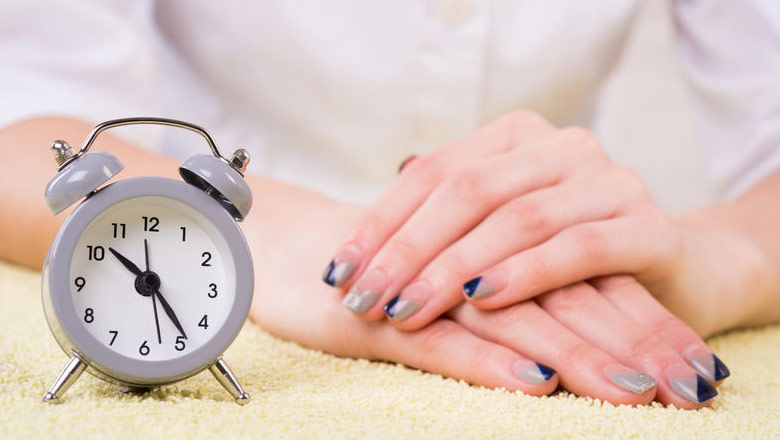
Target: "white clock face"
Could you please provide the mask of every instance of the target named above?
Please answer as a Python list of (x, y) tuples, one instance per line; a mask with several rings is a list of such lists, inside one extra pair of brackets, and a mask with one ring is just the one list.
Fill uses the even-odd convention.
[(203, 214), (178, 200), (157, 196), (145, 196), (128, 199), (113, 205), (92, 220), (76, 243), (71, 261), (69, 275), (71, 297), (81, 323), (95, 338), (111, 350), (130, 358), (153, 361), (173, 359), (188, 354), (208, 341), (224, 325), (235, 299), (235, 273), (233, 261), (226, 242), (215, 226)]

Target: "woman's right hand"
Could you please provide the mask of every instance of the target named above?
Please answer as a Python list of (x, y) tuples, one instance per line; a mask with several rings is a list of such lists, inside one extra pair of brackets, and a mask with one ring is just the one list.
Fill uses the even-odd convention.
[[(277, 209), (274, 216), (250, 216), (245, 231), (253, 253), (258, 284), (251, 314), (252, 319), (269, 332), (309, 347), (348, 357), (393, 361), (478, 385), (540, 395), (552, 393), (559, 383), (572, 392), (618, 404), (646, 404), (655, 400), (685, 408), (697, 408), (707, 403), (698, 402), (696, 374), (681, 354), (690, 346), (700, 348), (693, 353), (710, 353), (695, 333), (666, 311), (637, 285), (616, 278), (591, 285), (583, 283), (549, 293), (535, 301), (527, 301), (501, 310), (485, 311), (462, 305), (420, 330), (406, 332), (398, 330), (385, 320), (369, 322), (349, 318), (351, 313), (341, 305), (341, 298), (318, 279), (320, 261), (363, 213), (363, 209), (335, 203), (315, 194), (295, 190), (297, 194), (291, 195), (281, 191), (266, 192), (263, 198)], [(671, 389), (669, 378), (688, 385), (688, 400)], [(651, 374), (659, 383), (658, 388), (642, 375), (637, 370)], [(544, 365), (560, 372), (553, 375)], [(710, 390), (704, 389), (702, 395), (715, 394)]]

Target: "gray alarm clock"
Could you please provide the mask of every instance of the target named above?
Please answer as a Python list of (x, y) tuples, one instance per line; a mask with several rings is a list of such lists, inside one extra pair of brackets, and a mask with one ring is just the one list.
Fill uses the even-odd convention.
[[(244, 149), (237, 150), (229, 160), (224, 158), (205, 129), (185, 122), (160, 118), (128, 118), (104, 122), (95, 127), (78, 153), (62, 141), (55, 141), (51, 148), (60, 167), (45, 189), (45, 201), (55, 215), (85, 197), (65, 221), (49, 249), (42, 275), (42, 296), (46, 320), (59, 345), (71, 359), (43, 400), (54, 403), (85, 370), (97, 377), (130, 390), (139, 391), (182, 380), (208, 368), (240, 405), (250, 400), (221, 355), (237, 335), (247, 317), (253, 294), (253, 269), (250, 251), (236, 221), (242, 221), (251, 207), (251, 191), (242, 176), (250, 158)], [(131, 178), (99, 187), (124, 168), (118, 158), (109, 152), (87, 152), (99, 134), (109, 128), (133, 124), (157, 124), (189, 129), (202, 135), (211, 147), (212, 155), (196, 155), (185, 160), (178, 169), (184, 181), (158, 177)]]

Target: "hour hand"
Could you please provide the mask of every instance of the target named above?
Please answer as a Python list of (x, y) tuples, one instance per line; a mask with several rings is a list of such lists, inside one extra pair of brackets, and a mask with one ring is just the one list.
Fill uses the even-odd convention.
[(142, 271), (131, 261), (111, 247), (108, 247), (109, 251), (121, 262), (124, 267), (137, 276), (141, 275)]

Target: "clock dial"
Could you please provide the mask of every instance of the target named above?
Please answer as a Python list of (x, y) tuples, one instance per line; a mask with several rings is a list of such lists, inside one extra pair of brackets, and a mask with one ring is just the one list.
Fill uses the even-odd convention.
[(70, 263), (70, 291), (74, 307), (82, 324), (93, 337), (115, 352), (130, 358), (153, 361), (173, 359), (188, 354), (208, 341), (224, 324), (235, 299), (234, 265), (226, 242), (215, 226), (201, 213), (181, 201), (159, 196), (143, 196), (128, 199), (113, 205), (92, 220), (77, 241)]

